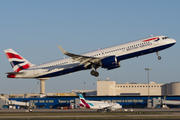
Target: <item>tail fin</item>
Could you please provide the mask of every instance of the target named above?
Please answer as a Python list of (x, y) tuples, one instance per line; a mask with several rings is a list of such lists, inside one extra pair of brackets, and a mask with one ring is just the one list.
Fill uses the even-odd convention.
[(87, 104), (85, 98), (81, 95), (83, 94), (79, 94), (80, 103), (85, 104), (83, 105)]
[(87, 104), (84, 97), (83, 98), (82, 94), (79, 94), (79, 98), (81, 103), (82, 101), (81, 100), (85, 101), (86, 105)]
[(83, 94), (79, 94), (80, 103), (84, 105), (85, 106), (90, 109), (90, 107), (88, 103), (87, 103), (85, 99), (82, 95)]
[(18, 72), (24, 69), (27, 69), (33, 65), (34, 64), (32, 64), (17, 53), (13, 50), (11, 49), (8, 49), (4, 50), (5, 53), (14, 71), (14, 72)]

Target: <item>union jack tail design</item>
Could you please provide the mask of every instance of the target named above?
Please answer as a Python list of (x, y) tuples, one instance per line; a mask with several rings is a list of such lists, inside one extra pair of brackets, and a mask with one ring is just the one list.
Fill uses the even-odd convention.
[(14, 72), (18, 72), (24, 69), (27, 69), (33, 65), (34, 64), (32, 64), (17, 53), (13, 50), (11, 49), (8, 49), (4, 50), (5, 53), (14, 71)]

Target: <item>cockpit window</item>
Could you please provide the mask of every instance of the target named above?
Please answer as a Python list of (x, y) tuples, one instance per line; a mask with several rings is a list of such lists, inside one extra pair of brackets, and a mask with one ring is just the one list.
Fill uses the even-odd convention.
[(164, 37), (161, 39), (168, 39), (170, 37)]

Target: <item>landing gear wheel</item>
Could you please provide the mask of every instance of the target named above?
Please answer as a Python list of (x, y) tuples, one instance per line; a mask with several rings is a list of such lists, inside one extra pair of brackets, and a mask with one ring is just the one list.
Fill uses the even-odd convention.
[(158, 59), (161, 60), (161, 56), (158, 56)]
[(94, 76), (95, 72), (93, 69), (90, 73), (92, 73), (90, 74)]
[(156, 52), (157, 55), (159, 60), (161, 60), (161, 57), (160, 57), (158, 52)]
[(99, 76), (99, 73), (97, 72), (95, 72), (94, 76), (97, 77)]
[(98, 77), (99, 75), (100, 74), (96, 71), (93, 70), (90, 72), (92, 76)]

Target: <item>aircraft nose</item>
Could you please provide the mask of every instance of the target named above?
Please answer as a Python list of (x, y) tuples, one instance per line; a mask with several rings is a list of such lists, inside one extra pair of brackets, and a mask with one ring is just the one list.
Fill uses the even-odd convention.
[(169, 43), (174, 45), (176, 42), (176, 40), (174, 39), (169, 39)]
[(175, 43), (176, 43), (176, 40), (172, 39), (172, 42)]

